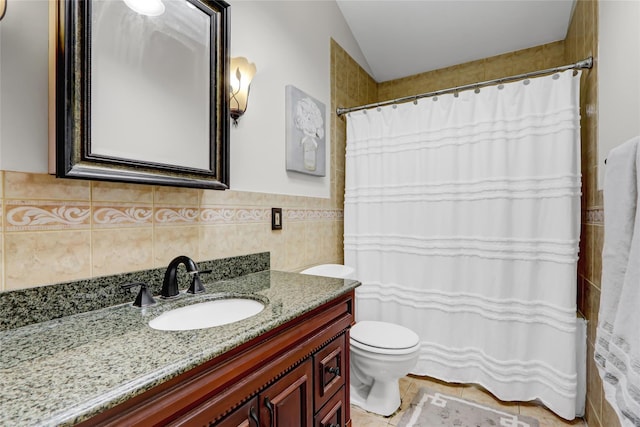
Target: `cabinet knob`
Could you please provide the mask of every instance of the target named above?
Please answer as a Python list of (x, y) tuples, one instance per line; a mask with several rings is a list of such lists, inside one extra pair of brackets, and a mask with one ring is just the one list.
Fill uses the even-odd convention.
[(326, 367), (325, 370), (329, 373), (331, 373), (337, 376), (341, 375), (340, 374), (340, 367), (338, 366), (334, 366), (336, 367)]

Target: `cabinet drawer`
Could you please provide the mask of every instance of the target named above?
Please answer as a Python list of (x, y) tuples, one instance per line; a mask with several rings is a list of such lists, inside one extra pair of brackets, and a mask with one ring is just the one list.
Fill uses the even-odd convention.
[(345, 377), (347, 374), (346, 363), (347, 357), (345, 349), (346, 342), (344, 333), (314, 354), (314, 370), (315, 406), (316, 410), (322, 407), (345, 383)]
[(315, 418), (314, 427), (345, 427), (346, 411), (345, 404), (346, 398), (345, 391), (345, 387), (342, 387), (325, 405), (317, 414)]

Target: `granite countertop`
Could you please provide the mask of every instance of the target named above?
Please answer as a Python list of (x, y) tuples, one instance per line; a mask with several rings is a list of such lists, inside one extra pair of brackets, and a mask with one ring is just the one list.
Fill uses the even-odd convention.
[[(23, 426), (46, 426), (73, 425), (114, 406), (195, 367), (357, 287), (360, 282), (274, 271), (263, 271), (205, 285), (207, 293), (197, 295), (184, 295), (175, 300), (161, 300), (154, 306), (141, 309), (127, 303), (0, 332), (0, 425)], [(232, 324), (192, 331), (161, 331), (150, 328), (147, 322), (165, 311), (222, 296), (251, 296), (266, 303), (265, 309), (257, 315)]]

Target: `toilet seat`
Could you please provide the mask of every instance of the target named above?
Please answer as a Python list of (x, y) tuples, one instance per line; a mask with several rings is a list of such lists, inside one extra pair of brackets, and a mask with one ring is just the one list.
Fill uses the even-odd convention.
[(419, 336), (413, 331), (403, 326), (387, 322), (373, 321), (359, 321), (350, 330), (351, 345), (357, 348), (379, 354), (406, 354), (414, 352), (419, 346)]

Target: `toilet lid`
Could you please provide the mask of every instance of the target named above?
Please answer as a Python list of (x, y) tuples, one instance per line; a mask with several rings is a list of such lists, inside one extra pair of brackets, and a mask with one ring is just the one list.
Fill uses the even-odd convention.
[(350, 338), (362, 344), (383, 349), (405, 349), (413, 347), (419, 343), (419, 337), (415, 332), (403, 326), (387, 322), (373, 321), (360, 321), (350, 329)]

